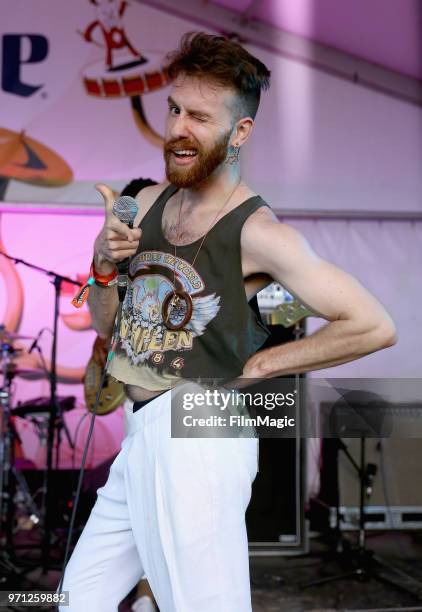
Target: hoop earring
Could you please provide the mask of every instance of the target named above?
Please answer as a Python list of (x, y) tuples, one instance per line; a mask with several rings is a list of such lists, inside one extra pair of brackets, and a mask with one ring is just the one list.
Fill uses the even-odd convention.
[(239, 160), (239, 156), (240, 148), (239, 146), (230, 146), (228, 155), (226, 159), (226, 163), (232, 165), (236, 164)]

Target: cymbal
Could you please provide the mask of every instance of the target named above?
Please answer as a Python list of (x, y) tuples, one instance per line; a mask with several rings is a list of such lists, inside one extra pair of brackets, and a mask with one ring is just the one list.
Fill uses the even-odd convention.
[(29, 376), (45, 376), (46, 374), (45, 370), (38, 368), (17, 368), (13, 367), (9, 369), (13, 374), (15, 376), (20, 376), (24, 377)]
[(18, 333), (0, 329), (0, 342), (6, 340), (33, 340), (36, 339), (32, 336), (23, 335)]
[[(13, 417), (14, 416), (24, 417), (28, 415), (37, 415), (48, 414), (52, 411), (51, 398), (49, 397), (38, 397), (20, 404), (12, 410)], [(74, 409), (76, 400), (75, 396), (58, 396), (57, 400), (62, 411), (66, 412)]]

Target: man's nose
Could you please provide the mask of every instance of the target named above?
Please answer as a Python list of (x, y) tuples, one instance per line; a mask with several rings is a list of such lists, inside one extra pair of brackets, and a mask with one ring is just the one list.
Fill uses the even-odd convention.
[(178, 140), (184, 138), (189, 138), (190, 134), (189, 135), (188, 125), (186, 119), (183, 115), (177, 115), (171, 119), (169, 126), (169, 136), (171, 140)]

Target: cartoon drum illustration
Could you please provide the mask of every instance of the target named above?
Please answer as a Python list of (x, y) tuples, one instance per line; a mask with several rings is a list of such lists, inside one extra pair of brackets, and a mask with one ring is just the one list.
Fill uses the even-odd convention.
[(141, 96), (159, 90), (168, 84), (169, 80), (166, 69), (162, 64), (162, 55), (153, 52), (143, 53), (137, 50), (129, 38), (125, 30), (122, 19), (128, 4), (125, 0), (90, 0), (96, 7), (97, 18), (87, 26), (83, 32), (79, 31), (84, 40), (105, 49), (105, 58), (89, 65), (84, 69), (83, 84), (88, 95), (104, 99), (129, 98), (135, 122), (142, 135), (152, 144), (159, 147), (163, 146), (163, 137), (151, 127), (146, 117), (142, 102)]

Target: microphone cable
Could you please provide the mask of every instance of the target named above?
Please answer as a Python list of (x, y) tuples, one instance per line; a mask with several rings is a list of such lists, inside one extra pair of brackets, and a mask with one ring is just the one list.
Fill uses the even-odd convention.
[(103, 369), (99, 385), (97, 391), (87, 438), (85, 445), (80, 468), (77, 487), (73, 503), (71, 518), (69, 526), (68, 534), (63, 564), (58, 588), (56, 592), (60, 595), (62, 591), (65, 571), (68, 560), (73, 534), (74, 525), (82, 487), (86, 461), (89, 447), (92, 436), (96, 416), (101, 394), (107, 373), (107, 368), (114, 355), (115, 341), (117, 337), (117, 331), (120, 327), (122, 312), (122, 302), (119, 302), (119, 305), (106, 362)]
[[(103, 369), (99, 386), (97, 392), (91, 418), (90, 426), (83, 454), (76, 492), (73, 505), (64, 559), (58, 591), (61, 595), (65, 571), (69, 555), (77, 509), (80, 497), (85, 467), (89, 446), (91, 440), (101, 392), (104, 384), (107, 372), (107, 367), (113, 358), (122, 316), (122, 308), (127, 288), (130, 257), (117, 264), (118, 271), (117, 284), (119, 303), (106, 363)], [(128, 196), (121, 196), (113, 203), (113, 214), (123, 223), (132, 229), (138, 210), (138, 204), (135, 198)], [(87, 297), (87, 292), (91, 283), (88, 282), (77, 295), (72, 302), (76, 307), (80, 307)]]

